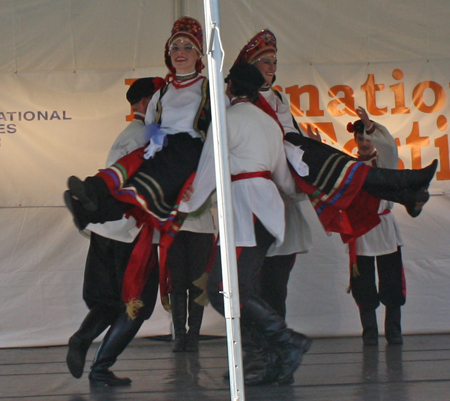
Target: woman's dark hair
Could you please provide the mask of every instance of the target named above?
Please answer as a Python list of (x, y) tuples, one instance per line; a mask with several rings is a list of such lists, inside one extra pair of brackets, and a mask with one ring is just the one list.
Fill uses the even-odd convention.
[(251, 64), (247, 63), (238, 63), (234, 64), (225, 80), (226, 84), (231, 80), (232, 83), (230, 89), (230, 93), (234, 96), (246, 96), (255, 104), (259, 98), (259, 91), (265, 80), (258, 68)]

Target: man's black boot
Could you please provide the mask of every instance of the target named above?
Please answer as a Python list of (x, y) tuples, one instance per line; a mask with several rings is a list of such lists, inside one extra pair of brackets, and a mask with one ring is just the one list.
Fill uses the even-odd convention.
[(364, 310), (360, 309), (360, 316), (363, 329), (362, 337), (364, 345), (373, 346), (378, 345), (378, 331), (376, 311), (375, 309), (368, 309)]
[(97, 351), (89, 376), (91, 386), (123, 386), (130, 385), (132, 381), (128, 378), (121, 378), (116, 376), (109, 368), (116, 362), (117, 358), (124, 350), (134, 337), (139, 330), (143, 323), (143, 320), (138, 318), (134, 319), (129, 318), (127, 314), (123, 313), (113, 324), (107, 333)]
[(399, 345), (403, 344), (402, 332), (401, 327), (401, 311), (400, 307), (386, 307), (385, 324), (385, 337), (389, 344), (394, 345)]
[(185, 347), (187, 352), (198, 352), (199, 344), (199, 340), (200, 330), (202, 322), (204, 310), (204, 306), (197, 303), (195, 300), (198, 297), (190, 291), (189, 293), (188, 312), (188, 324), (189, 330), (186, 337), (186, 343)]
[(174, 330), (175, 337), (174, 342), (172, 349), (173, 352), (186, 352), (186, 330), (187, 308), (187, 293), (170, 293), (171, 304), (172, 322), (173, 322)]
[(301, 363), (303, 354), (307, 352), (311, 346), (312, 340), (307, 337), (288, 328), (283, 318), (274, 311), (262, 300), (255, 296), (251, 296), (245, 303), (241, 311), (242, 320), (247, 323), (255, 325), (255, 329), (259, 330), (266, 340), (269, 346), (273, 350), (263, 372), (252, 380), (247, 380), (245, 383), (249, 385), (254, 385), (267, 384), (273, 382), (277, 382), (280, 384), (291, 384), (293, 381), (293, 373), (297, 370)]
[(93, 341), (116, 319), (118, 312), (113, 310), (106, 310), (104, 306), (96, 306), (90, 310), (80, 326), (77, 332), (73, 334), (69, 340), (68, 347), (68, 352), (66, 358), (66, 362), (70, 372), (75, 378), (79, 378), (82, 376), (85, 364), (86, 356), (89, 348)]

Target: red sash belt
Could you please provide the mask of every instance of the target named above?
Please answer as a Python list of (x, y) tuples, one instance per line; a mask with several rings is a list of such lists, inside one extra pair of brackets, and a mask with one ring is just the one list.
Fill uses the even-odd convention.
[(383, 212), (379, 213), (379, 216), (381, 216), (389, 214), (391, 211), (390, 209), (385, 209)]
[[(232, 182), (240, 180), (249, 179), (259, 177), (261, 177), (266, 179), (271, 180), (272, 178), (271, 172), (266, 170), (267, 171), (262, 171), (243, 173), (231, 176), (231, 180)], [(241, 247), (236, 247), (236, 255), (238, 260), (243, 248)], [(254, 214), (253, 218), (255, 222), (256, 220), (256, 216)]]
[(267, 171), (260, 171), (254, 172), (242, 173), (235, 175), (231, 175), (231, 180), (232, 182), (240, 180), (248, 179), (258, 177), (260, 177), (271, 180), (272, 178), (271, 172), (266, 170)]

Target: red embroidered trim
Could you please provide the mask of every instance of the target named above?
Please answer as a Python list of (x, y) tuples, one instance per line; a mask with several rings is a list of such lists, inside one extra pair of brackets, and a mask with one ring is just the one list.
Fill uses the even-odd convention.
[(375, 151), (373, 153), (367, 156), (363, 156), (358, 154), (358, 160), (363, 161), (367, 161), (372, 159), (376, 157), (378, 153), (375, 149)]
[(196, 78), (188, 81), (180, 81), (175, 78), (171, 81), (172, 85), (177, 89), (185, 88), (190, 86), (199, 81), (205, 78), (205, 77), (200, 75)]

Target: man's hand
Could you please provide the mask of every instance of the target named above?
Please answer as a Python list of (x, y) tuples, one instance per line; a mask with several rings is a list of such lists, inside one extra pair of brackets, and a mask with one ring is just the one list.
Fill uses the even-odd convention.
[(182, 196), (181, 201), (185, 202), (189, 201), (194, 191), (194, 189), (192, 185), (189, 185), (186, 189), (186, 190)]
[(308, 124), (307, 134), (309, 138), (316, 140), (320, 142), (321, 142), (321, 137), (319, 132), (317, 128), (315, 128), (315, 133), (312, 129), (310, 124)]
[(363, 107), (359, 106), (355, 110), (359, 117), (362, 121), (367, 130), (372, 124), (366, 111)]

